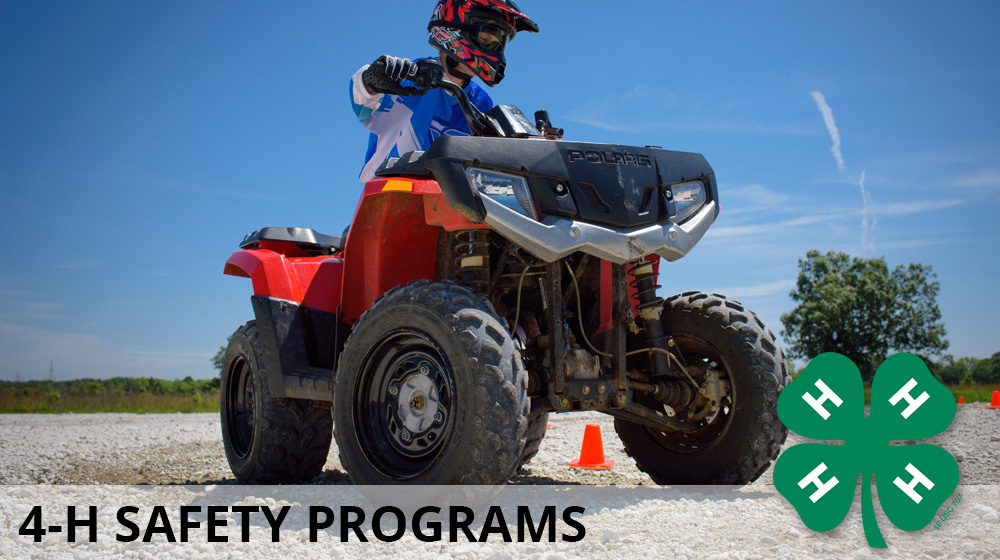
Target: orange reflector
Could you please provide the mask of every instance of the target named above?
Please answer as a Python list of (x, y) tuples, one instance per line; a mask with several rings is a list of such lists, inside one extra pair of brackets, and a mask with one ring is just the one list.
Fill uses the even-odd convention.
[(384, 192), (412, 192), (413, 188), (413, 183), (408, 181), (392, 180), (388, 180), (381, 191)]

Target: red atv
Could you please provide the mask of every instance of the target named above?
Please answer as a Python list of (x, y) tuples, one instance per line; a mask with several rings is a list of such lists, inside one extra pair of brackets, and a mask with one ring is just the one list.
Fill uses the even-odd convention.
[(227, 459), (241, 483), (288, 483), (311, 479), (321, 472), (335, 435), (342, 465), (355, 484), (502, 484), (538, 452), (550, 412), (599, 411), (614, 416), (616, 432), (639, 467), (659, 484), (745, 484), (757, 478), (776, 457), (787, 433), (776, 414), (776, 401), (788, 378), (781, 349), (755, 314), (723, 296), (690, 291), (662, 300), (657, 294), (660, 258), (673, 262), (689, 253), (720, 212), (714, 172), (702, 155), (656, 148), (545, 140), (553, 132), (542, 111), (533, 125), (516, 107), (501, 105), (482, 115), (459, 87), (445, 80), (435, 61), (421, 62), (411, 95), (439, 86), (457, 98), (475, 135), (467, 137), (440, 136), (429, 150), (387, 160), (364, 190), (348, 234), (338, 238), (299, 228), (266, 228), (248, 235), (226, 263), (225, 274), (252, 278), (255, 319), (235, 332), (227, 349), (221, 384), (221, 420)]

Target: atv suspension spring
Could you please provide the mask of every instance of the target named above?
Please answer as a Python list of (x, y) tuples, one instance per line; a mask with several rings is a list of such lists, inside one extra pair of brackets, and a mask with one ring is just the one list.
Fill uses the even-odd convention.
[(663, 299), (656, 296), (656, 290), (662, 286), (656, 284), (658, 273), (653, 270), (653, 263), (641, 260), (629, 263), (628, 274), (636, 278), (628, 285), (637, 291), (631, 296), (637, 301), (636, 308), (638, 314), (644, 316), (643, 311), (654, 311), (657, 318), (662, 310)]
[(643, 329), (646, 341), (651, 350), (649, 354), (651, 375), (665, 374), (677, 378), (681, 377), (678, 372), (672, 370), (668, 360), (670, 353), (661, 318), (663, 307), (663, 299), (656, 295), (656, 291), (660, 286), (655, 283), (658, 275), (653, 266), (653, 262), (638, 260), (629, 264), (628, 273), (635, 279), (628, 285), (637, 291), (633, 296), (636, 301), (636, 310), (643, 324)]
[(453, 233), (452, 241), (454, 257), (455, 279), (459, 284), (468, 288), (477, 295), (483, 297), (487, 297), (490, 280), (489, 275), (489, 243), (487, 239), (487, 230), (479, 229), (471, 229), (469, 230), (460, 230)]

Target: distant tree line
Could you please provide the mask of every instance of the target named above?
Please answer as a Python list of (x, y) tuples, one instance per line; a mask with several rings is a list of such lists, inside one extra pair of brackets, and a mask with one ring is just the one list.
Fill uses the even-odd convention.
[(0, 381), (0, 393), (43, 394), (56, 394), (69, 397), (99, 395), (141, 395), (146, 394), (176, 396), (190, 396), (218, 391), (220, 382), (219, 378), (196, 380), (189, 376), (181, 380), (167, 380), (152, 378), (132, 378), (118, 377), (104, 380), (84, 379), (65, 381), (54, 381), (44, 380), (17, 382)]
[(946, 355), (940, 362), (932, 362), (929, 366), (933, 374), (944, 383), (949, 385), (966, 384), (1000, 384), (1000, 351), (993, 354), (990, 358), (980, 359), (969, 357), (964, 357), (956, 360), (952, 355)]

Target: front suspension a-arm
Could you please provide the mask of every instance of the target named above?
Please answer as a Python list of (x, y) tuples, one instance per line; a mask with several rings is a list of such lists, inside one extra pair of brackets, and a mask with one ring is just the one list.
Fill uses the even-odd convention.
[(650, 408), (634, 402), (630, 402), (624, 409), (615, 409), (603, 411), (611, 416), (666, 432), (675, 432), (690, 433), (700, 429), (696, 425), (660, 414)]

